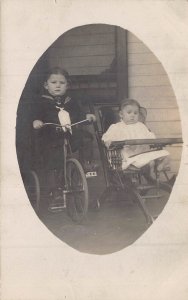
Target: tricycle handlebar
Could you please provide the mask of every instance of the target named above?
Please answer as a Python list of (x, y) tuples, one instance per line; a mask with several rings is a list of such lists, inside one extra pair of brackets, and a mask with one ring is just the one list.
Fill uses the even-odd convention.
[(54, 123), (44, 123), (43, 126), (51, 126), (49, 125), (62, 128), (65, 127), (66, 129), (67, 126), (72, 127), (82, 123), (90, 122), (86, 119), (83, 120), (72, 124), (67, 124), (63, 125)]

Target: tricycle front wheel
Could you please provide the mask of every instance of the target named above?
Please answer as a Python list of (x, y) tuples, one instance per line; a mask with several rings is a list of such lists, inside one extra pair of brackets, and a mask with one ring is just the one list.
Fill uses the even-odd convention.
[(82, 167), (78, 160), (71, 158), (72, 159), (68, 159), (66, 167), (67, 179), (68, 192), (67, 195), (67, 202), (66, 204), (67, 208), (67, 212), (71, 219), (75, 222), (79, 223), (83, 221), (86, 216), (88, 209), (88, 187), (86, 178)]

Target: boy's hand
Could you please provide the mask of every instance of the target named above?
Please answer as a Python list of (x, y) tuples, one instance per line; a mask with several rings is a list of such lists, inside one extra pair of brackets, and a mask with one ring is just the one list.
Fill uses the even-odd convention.
[(95, 122), (96, 120), (96, 116), (93, 114), (86, 114), (86, 119), (90, 122)]
[(44, 123), (40, 120), (37, 120), (33, 121), (33, 128), (35, 129), (39, 129), (43, 127)]

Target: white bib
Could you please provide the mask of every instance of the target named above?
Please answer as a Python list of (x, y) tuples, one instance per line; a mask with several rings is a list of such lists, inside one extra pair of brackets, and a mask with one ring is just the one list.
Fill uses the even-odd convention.
[(67, 130), (71, 132), (72, 134), (71, 127), (71, 123), (70, 116), (68, 112), (62, 108), (57, 107), (60, 109), (60, 110), (58, 114), (58, 116), (60, 123), (62, 126), (66, 126), (67, 127), (63, 127), (63, 129), (66, 133)]

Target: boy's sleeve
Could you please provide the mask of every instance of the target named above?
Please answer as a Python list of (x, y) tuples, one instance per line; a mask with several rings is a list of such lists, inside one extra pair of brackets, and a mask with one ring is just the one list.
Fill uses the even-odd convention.
[(86, 114), (81, 108), (81, 107), (77, 101), (73, 100), (71, 100), (71, 103), (69, 105), (69, 112), (71, 120), (71, 123), (75, 123), (80, 121), (86, 119)]
[(43, 121), (43, 109), (41, 101), (38, 99), (37, 99), (33, 101), (32, 106), (32, 121), (36, 120), (40, 120)]

